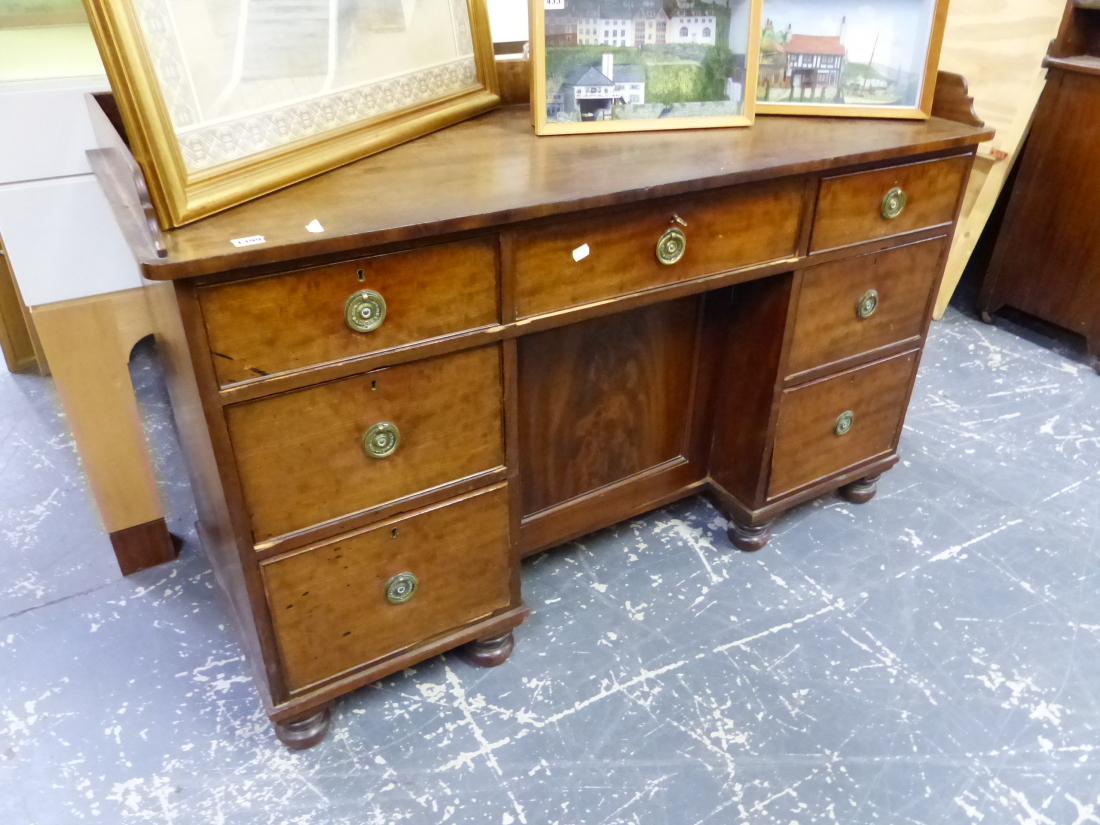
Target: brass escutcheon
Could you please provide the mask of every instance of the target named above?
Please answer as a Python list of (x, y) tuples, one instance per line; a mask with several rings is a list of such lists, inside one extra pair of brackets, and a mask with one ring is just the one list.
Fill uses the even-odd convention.
[(365, 289), (350, 296), (345, 305), (345, 320), (349, 328), (356, 332), (363, 333), (368, 333), (380, 327), (385, 319), (387, 310), (386, 302), (381, 294), (373, 290)]
[(656, 250), (658, 260), (665, 265), (672, 265), (678, 262), (685, 255), (687, 241), (686, 234), (679, 227), (671, 227), (664, 232), (659, 241)]
[(879, 302), (879, 294), (873, 289), (866, 292), (860, 299), (857, 305), (857, 317), (862, 320), (868, 319), (876, 312)]
[(362, 441), (364, 450), (369, 457), (379, 459), (388, 457), (394, 454), (400, 442), (400, 433), (398, 427), (391, 422), (380, 422), (371, 426), (364, 435)]
[(907, 196), (903, 190), (899, 187), (894, 187), (883, 197), (881, 213), (884, 219), (891, 220), (895, 219), (901, 215), (907, 204)]
[(834, 427), (834, 434), (838, 436), (846, 435), (851, 430), (854, 423), (854, 413), (851, 411), (844, 411), (838, 418)]
[(385, 594), (387, 601), (393, 604), (400, 604), (408, 602), (415, 594), (418, 584), (416, 576), (408, 572), (404, 572), (393, 577), (385, 584)]

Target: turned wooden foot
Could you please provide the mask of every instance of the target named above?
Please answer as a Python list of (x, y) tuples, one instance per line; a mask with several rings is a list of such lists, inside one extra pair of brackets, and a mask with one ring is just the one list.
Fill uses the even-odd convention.
[(993, 318), (992, 314), (988, 311), (982, 310), (979, 316), (982, 322), (988, 325), (993, 325)]
[(330, 708), (326, 707), (311, 715), (297, 720), (282, 722), (272, 722), (278, 738), (286, 747), (297, 750), (310, 748), (322, 741), (328, 733), (331, 721)]
[(770, 539), (771, 527), (770, 523), (755, 525), (750, 525), (734, 520), (730, 521), (728, 532), (729, 539), (735, 547), (743, 551), (752, 552), (759, 550), (765, 546)]
[(868, 502), (876, 495), (879, 476), (873, 476), (860, 479), (840, 488), (839, 493), (846, 500), (852, 503), (861, 504)]
[(503, 664), (512, 654), (514, 647), (514, 633), (510, 632), (503, 636), (491, 639), (474, 641), (457, 649), (457, 655), (468, 664), (479, 667), (493, 667)]

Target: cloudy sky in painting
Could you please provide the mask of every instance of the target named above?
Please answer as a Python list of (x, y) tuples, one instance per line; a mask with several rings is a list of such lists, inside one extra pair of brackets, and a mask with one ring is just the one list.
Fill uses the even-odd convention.
[(777, 31), (791, 24), (795, 33), (817, 35), (839, 35), (843, 26), (843, 42), (847, 46), (849, 59), (857, 63), (867, 63), (871, 58), (873, 48), (876, 66), (912, 72), (921, 71), (931, 28), (935, 0), (798, 0), (765, 0), (763, 18), (772, 20)]

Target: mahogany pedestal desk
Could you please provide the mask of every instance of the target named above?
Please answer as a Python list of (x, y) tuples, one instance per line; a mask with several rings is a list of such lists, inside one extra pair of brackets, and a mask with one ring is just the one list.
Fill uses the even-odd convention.
[[(952, 231), (983, 127), (937, 118), (922, 122), (763, 118), (751, 129), (536, 138), (526, 108), (510, 106), (164, 235), (154, 232), (124, 180), (134, 167), (120, 143), (92, 159), (143, 269), (198, 507), (200, 536), (228, 599), (277, 733), (291, 747), (307, 747), (324, 737), (333, 698), (451, 648), (483, 666), (504, 662), (526, 610), (521, 599), (520, 558), (691, 494), (706, 492), (731, 520), (730, 539), (745, 551), (762, 547), (777, 513), (838, 488), (851, 502), (871, 499), (879, 475), (898, 461), (896, 450)], [(256, 235), (264, 242), (238, 248), (230, 241)]]

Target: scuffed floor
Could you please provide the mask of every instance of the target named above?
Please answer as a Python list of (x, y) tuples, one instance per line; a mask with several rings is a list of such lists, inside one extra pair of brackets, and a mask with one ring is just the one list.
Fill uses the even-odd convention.
[(1100, 562), (1100, 375), (1069, 357), (952, 311), (933, 331), (903, 442), (903, 463), (884, 478), (878, 498), (861, 507), (830, 497), (787, 514), (770, 546), (752, 556), (731, 549), (720, 515), (704, 500), (688, 500), (536, 558), (525, 566), (524, 593), (533, 610), (509, 664), (483, 671), (443, 656), (340, 701), (329, 740), (311, 752), (290, 753), (275, 742), (191, 529), (191, 506), (152, 354), (140, 352), (136, 372), (175, 530), (187, 539), (179, 562), (121, 581), (95, 516), (49, 381), (0, 375), (0, 824), (57, 825), (77, 822), (215, 824), (520, 823), (953, 823), (1075, 825), (1100, 822)]

